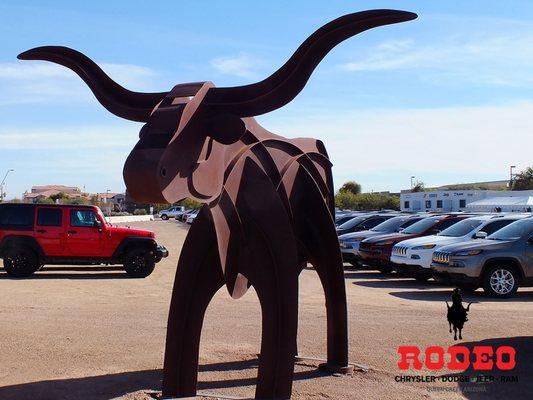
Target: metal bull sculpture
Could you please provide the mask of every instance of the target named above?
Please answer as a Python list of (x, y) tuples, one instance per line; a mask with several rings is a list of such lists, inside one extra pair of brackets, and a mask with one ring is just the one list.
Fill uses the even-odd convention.
[(25, 60), (48, 60), (72, 69), (83, 79), (103, 106), (120, 117), (145, 123), (140, 132), (139, 140), (126, 161), (123, 172), (127, 189), (136, 200), (146, 202), (177, 202), (189, 196), (205, 204), (187, 236), (179, 260), (169, 313), (163, 384), (163, 396), (190, 396), (196, 394), (199, 345), (204, 313), (213, 296), (225, 283), (232, 298), (240, 298), (251, 285), (256, 289), (262, 310), (262, 336), (256, 392), (256, 398), (289, 398), (291, 393), (297, 335), (298, 275), (307, 262), (312, 263), (318, 273), (325, 293), (327, 314), (327, 369), (341, 372), (348, 370), (347, 308), (342, 261), (333, 220), (334, 204), (331, 164), (322, 141), (307, 138), (288, 139), (270, 132), (259, 125), (253, 117), (277, 109), (290, 102), (302, 90), (314, 69), (332, 48), (349, 37), (374, 27), (416, 19), (413, 13), (390, 10), (373, 10), (343, 16), (325, 25), (309, 37), (280, 69), (261, 82), (239, 87), (216, 88), (211, 82), (179, 84), (169, 92), (155, 93), (132, 92), (115, 83), (91, 60), (77, 51), (63, 47), (39, 47), (20, 54), (19, 58)]

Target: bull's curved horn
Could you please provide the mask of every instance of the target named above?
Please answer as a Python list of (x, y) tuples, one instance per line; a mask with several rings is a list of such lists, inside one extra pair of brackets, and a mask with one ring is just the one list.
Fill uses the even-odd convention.
[(167, 92), (155, 93), (142, 93), (130, 91), (115, 82), (95, 63), (85, 55), (75, 50), (66, 47), (58, 46), (44, 46), (29, 50), (18, 55), (18, 59), (25, 60), (44, 60), (56, 63), (64, 66), (72, 70), (82, 78), (89, 87), (99, 101), (107, 110), (116, 115), (123, 118), (135, 121), (146, 122), (148, 119), (152, 110), (162, 98), (164, 98)]
[(301, 44), (293, 55), (282, 67), (269, 77), (257, 83), (238, 87), (220, 88), (210, 88), (204, 102), (213, 109), (235, 114), (243, 117), (263, 114), (283, 106), (291, 101), (302, 90), (314, 69), (330, 50), (338, 44), (352, 36), (369, 29), (379, 26), (413, 20), (418, 16), (414, 13), (394, 10), (372, 10), (345, 15), (320, 28)]

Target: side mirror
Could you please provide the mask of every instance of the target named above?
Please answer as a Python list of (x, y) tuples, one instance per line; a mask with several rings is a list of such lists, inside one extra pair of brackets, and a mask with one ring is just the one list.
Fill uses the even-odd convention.
[(486, 232), (482, 231), (478, 231), (474, 236), (475, 239), (486, 239), (488, 235)]
[(99, 220), (95, 220), (94, 223), (94, 227), (96, 227), (100, 233), (101, 231), (102, 233), (102, 222)]

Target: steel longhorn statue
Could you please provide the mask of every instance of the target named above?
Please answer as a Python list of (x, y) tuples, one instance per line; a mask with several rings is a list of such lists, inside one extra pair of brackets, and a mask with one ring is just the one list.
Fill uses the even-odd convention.
[(297, 351), (298, 276), (308, 261), (315, 267), (323, 287), (327, 312), (327, 370), (349, 372), (348, 355), (347, 309), (342, 259), (334, 224), (334, 195), (330, 161), (323, 143), (318, 139), (303, 138), (289, 139), (270, 132), (258, 124), (254, 117), (278, 109), (293, 100), (304, 87), (312, 72), (331, 49), (348, 38), (371, 28), (416, 19), (415, 13), (391, 10), (372, 10), (342, 16), (320, 28), (307, 39), (281, 68), (263, 81), (245, 86), (217, 88), (210, 82), (179, 84), (168, 92), (154, 93), (132, 92), (117, 84), (86, 56), (70, 48), (51, 46), (34, 48), (19, 55), (19, 59), (52, 61), (71, 69), (83, 79), (103, 106), (119, 117), (144, 123), (136, 145), (125, 162), (123, 173), (128, 192), (138, 201), (147, 203), (176, 202), (190, 197), (205, 204), (188, 234), (179, 259), (169, 314), (163, 378), (163, 395), (173, 397), (196, 395), (199, 345), (205, 311), (214, 294), (225, 284), (232, 298), (240, 298), (251, 285), (256, 290), (262, 310), (262, 336), (255, 398), (290, 398), (295, 358)]

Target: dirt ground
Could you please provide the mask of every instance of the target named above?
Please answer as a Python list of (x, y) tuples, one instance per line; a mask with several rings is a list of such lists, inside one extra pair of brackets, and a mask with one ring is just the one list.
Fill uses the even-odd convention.
[[(121, 399), (137, 400), (158, 398), (159, 394), (168, 307), (178, 257), (188, 227), (172, 220), (130, 224), (154, 230), (158, 235), (158, 240), (170, 250), (170, 256), (158, 264), (153, 274), (145, 279), (130, 279), (117, 267), (47, 266), (31, 278), (22, 280), (9, 279), (0, 268), (0, 400)], [(448, 330), (445, 301), (449, 298), (450, 288), (433, 283), (421, 284), (411, 280), (383, 276), (373, 271), (347, 269), (345, 274), (349, 313), (350, 361), (371, 366), (368, 372), (355, 371), (351, 376), (331, 376), (317, 371), (315, 361), (298, 362), (296, 366), (293, 393), (294, 399), (508, 399), (533, 398), (533, 288), (520, 289), (516, 297), (505, 301), (487, 299), (480, 290), (463, 298), (473, 302), (462, 340), (455, 342)], [(261, 329), (259, 303), (252, 288), (241, 300), (232, 300), (223, 287), (210, 305), (206, 315), (201, 344), (199, 385), (200, 393), (253, 398)], [(471, 347), (475, 345), (512, 345), (517, 350), (517, 368), (503, 375), (518, 376), (518, 383), (414, 383), (396, 382), (395, 377), (399, 374), (397, 349), (398, 345), (417, 345), (423, 348), (432, 345), (449, 346), (458, 343)], [(300, 279), (299, 324), (298, 346), (300, 355), (320, 358), (325, 356), (326, 325), (324, 299), (318, 277), (312, 269), (302, 271)], [(444, 369), (432, 375), (477, 375), (471, 370), (456, 372)], [(409, 375), (426, 375), (429, 370), (423, 370)]]

